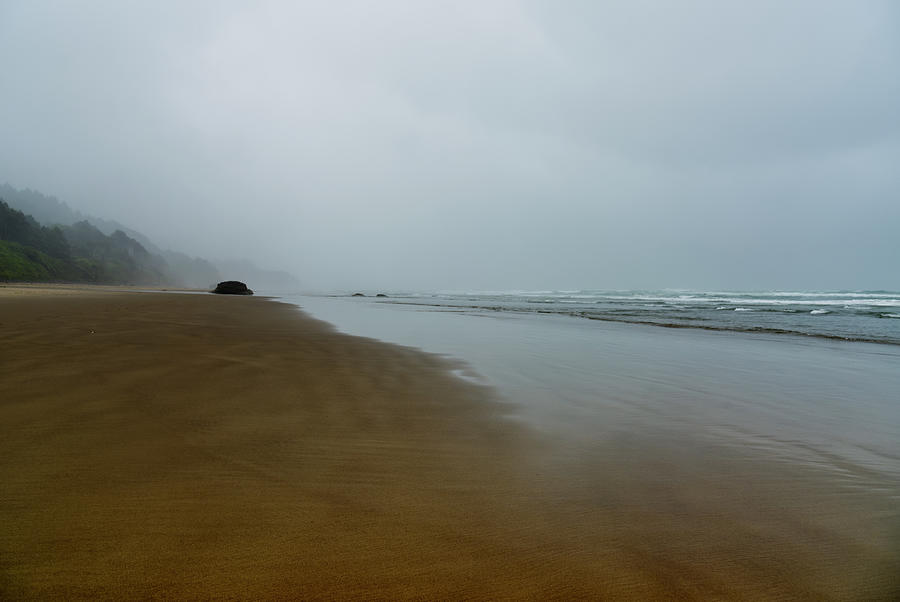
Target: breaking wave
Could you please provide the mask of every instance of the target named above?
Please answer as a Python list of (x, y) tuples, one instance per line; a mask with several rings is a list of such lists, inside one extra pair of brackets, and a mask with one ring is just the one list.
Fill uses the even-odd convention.
[(543, 290), (539, 291), (475, 291), (431, 293), (398, 293), (378, 302), (424, 305), (447, 311), (550, 314), (595, 320), (644, 324), (665, 327), (811, 336), (832, 339), (900, 344), (900, 310), (900, 291), (777, 291), (755, 292), (695, 291), (676, 290), (644, 291)]

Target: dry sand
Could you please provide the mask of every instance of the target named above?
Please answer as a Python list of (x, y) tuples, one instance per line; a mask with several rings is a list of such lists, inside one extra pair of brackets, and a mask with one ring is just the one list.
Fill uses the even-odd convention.
[[(567, 454), (508, 416), (510, 408), (494, 400), (491, 391), (450, 376), (447, 361), (413, 350), (337, 333), (289, 306), (261, 298), (122, 292), (100, 289), (0, 287), (0, 599), (238, 598), (501, 598), (720, 599), (887, 597), (886, 565), (862, 574), (840, 574), (846, 553), (886, 555), (843, 540), (814, 520), (799, 526), (772, 491), (740, 482), (748, 462), (719, 455), (675, 495), (667, 491), (677, 477), (625, 443), (615, 452)], [(629, 475), (638, 470), (659, 470), (653, 490), (638, 489)]]

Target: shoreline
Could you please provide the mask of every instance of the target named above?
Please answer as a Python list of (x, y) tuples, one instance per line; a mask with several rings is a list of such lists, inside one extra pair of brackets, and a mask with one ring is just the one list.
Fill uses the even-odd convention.
[[(892, 556), (881, 549), (869, 549), (832, 527), (845, 519), (842, 504), (795, 466), (780, 472), (755, 458), (683, 442), (620, 440), (613, 446), (571, 449), (507, 418), (512, 410), (489, 389), (453, 376), (454, 362), (412, 349), (343, 334), (289, 305), (266, 298), (112, 292), (89, 287), (82, 293), (9, 296), (0, 288), (0, 325), (5, 359), (0, 370), (0, 481), (0, 511), (8, 526), (0, 535), (0, 596), (13, 598), (216, 597), (474, 597), (754, 598), (787, 595), (799, 598), (890, 597)], [(808, 485), (808, 499), (780, 507), (789, 482)], [(850, 550), (873, 564), (840, 572)], [(809, 505), (820, 505), (820, 514), (795, 522)], [(633, 481), (633, 471), (655, 475), (650, 481)], [(700, 472), (682, 474), (682, 465), (700, 465)], [(674, 447), (682, 457), (660, 457)]]

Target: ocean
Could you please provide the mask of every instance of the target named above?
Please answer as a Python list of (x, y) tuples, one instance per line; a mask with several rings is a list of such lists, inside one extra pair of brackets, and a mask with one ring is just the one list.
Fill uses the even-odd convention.
[(573, 290), (566, 291), (456, 292), (399, 294), (378, 300), (389, 303), (402, 303), (461, 311), (555, 314), (593, 320), (646, 324), (667, 327), (797, 335), (848, 340), (900, 344), (900, 292), (885, 291), (767, 292), (710, 292), (669, 290), (657, 291), (617, 291)]

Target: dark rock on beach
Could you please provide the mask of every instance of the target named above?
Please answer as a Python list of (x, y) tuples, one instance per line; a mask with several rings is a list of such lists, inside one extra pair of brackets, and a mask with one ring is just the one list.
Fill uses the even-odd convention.
[(378, 293), (377, 295), (376, 293), (376, 297), (385, 298), (387, 297), (387, 295), (382, 293)]
[(220, 282), (212, 292), (218, 294), (247, 295), (252, 295), (253, 291), (248, 288), (245, 283), (237, 281), (223, 281), (225, 282)]
[(362, 293), (358, 293), (358, 292), (351, 295), (354, 297), (364, 297), (366, 296)]

